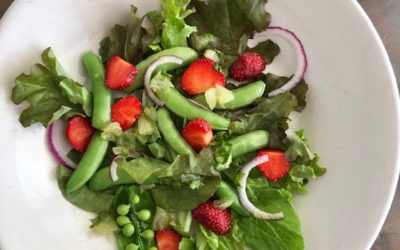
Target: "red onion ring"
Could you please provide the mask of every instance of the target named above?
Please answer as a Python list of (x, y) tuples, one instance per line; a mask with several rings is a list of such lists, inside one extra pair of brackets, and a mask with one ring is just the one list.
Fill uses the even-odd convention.
[(70, 160), (67, 156), (68, 153), (72, 148), (67, 139), (65, 134), (66, 128), (66, 123), (61, 120), (57, 120), (48, 126), (47, 131), (46, 138), (49, 150), (55, 160), (60, 164), (70, 170), (75, 170), (76, 164)]
[(179, 65), (183, 63), (183, 59), (179, 57), (173, 56), (161, 56), (151, 64), (147, 67), (144, 78), (144, 84), (145, 90), (149, 98), (158, 106), (162, 106), (165, 104), (160, 100), (159, 100), (153, 92), (150, 87), (150, 83), (153, 72), (157, 69), (157, 67), (165, 63), (170, 63), (179, 64)]
[(283, 38), (289, 42), (295, 47), (297, 56), (297, 69), (292, 77), (286, 84), (279, 88), (269, 93), (269, 96), (274, 96), (292, 89), (304, 78), (307, 69), (308, 63), (307, 56), (303, 45), (301, 41), (294, 32), (284, 28), (280, 27), (270, 27), (264, 31), (259, 33), (255, 33), (252, 39), (248, 39), (248, 45), (251, 49), (256, 46), (260, 43), (269, 40), (274, 40), (273, 38), (277, 36)]
[(111, 180), (114, 182), (118, 181), (119, 178), (117, 172), (118, 163), (115, 161), (119, 158), (117, 157), (115, 157), (111, 163), (110, 165), (109, 172)]
[(250, 171), (254, 168), (263, 163), (269, 161), (268, 155), (263, 155), (255, 158), (243, 166), (240, 171), (241, 177), (239, 181), (239, 186), (237, 189), (239, 200), (244, 209), (254, 216), (256, 218), (262, 220), (277, 220), (285, 218), (282, 212), (273, 214), (263, 211), (254, 206), (249, 199), (246, 192), (247, 179)]

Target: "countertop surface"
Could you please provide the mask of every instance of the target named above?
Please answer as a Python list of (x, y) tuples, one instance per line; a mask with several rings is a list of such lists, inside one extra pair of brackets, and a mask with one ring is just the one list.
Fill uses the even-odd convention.
[[(400, 0), (358, 0), (369, 16), (377, 29), (382, 38), (389, 55), (392, 62), (397, 79), (400, 79)], [(397, 190), (391, 209), (381, 232), (371, 250), (395, 250), (399, 249), (400, 243), (400, 186), (398, 186)], [(13, 0), (0, 0), (0, 17), (1, 17)]]

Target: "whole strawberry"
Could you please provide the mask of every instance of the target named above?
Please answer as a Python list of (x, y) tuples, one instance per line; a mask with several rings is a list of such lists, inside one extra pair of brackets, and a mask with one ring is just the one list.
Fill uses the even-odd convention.
[(233, 79), (237, 80), (238, 81), (243, 81), (248, 80), (254, 78), (258, 76), (262, 73), (266, 66), (266, 64), (264, 58), (259, 54), (255, 52), (244, 52), (238, 57), (230, 69), (230, 73)]
[(201, 204), (197, 207), (192, 210), (192, 215), (195, 220), (201, 225), (219, 235), (223, 235), (227, 234), (230, 229), (232, 225), (231, 214), (228, 209), (221, 209), (214, 206), (213, 202), (211, 200)]

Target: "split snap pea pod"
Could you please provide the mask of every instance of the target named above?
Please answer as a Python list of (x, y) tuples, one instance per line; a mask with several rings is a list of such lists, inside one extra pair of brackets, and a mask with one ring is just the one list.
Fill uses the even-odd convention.
[(180, 58), (183, 60), (183, 64), (167, 63), (163, 64), (158, 67), (157, 70), (161, 70), (162, 69), (166, 71), (172, 70), (186, 66), (198, 58), (197, 52), (189, 47), (175, 47), (169, 49), (163, 50), (155, 54), (150, 56), (138, 64), (136, 66), (138, 73), (135, 78), (134, 83), (131, 87), (126, 89), (126, 92), (130, 92), (143, 86), (144, 82), (144, 77), (147, 67), (160, 57), (163, 56), (175, 56)]
[[(241, 108), (249, 105), (255, 101), (255, 100), (263, 95), (266, 86), (264, 82), (260, 81), (256, 81), (256, 82), (245, 85), (245, 86), (234, 89), (232, 92), (234, 99), (231, 101), (222, 105), (217, 102), (216, 109), (222, 109), (231, 110)], [(207, 106), (207, 103), (204, 94), (198, 95), (193, 99)]]
[(105, 167), (100, 169), (93, 175), (93, 176), (90, 180), (89, 184), (89, 188), (95, 191), (99, 191), (104, 190), (112, 186), (120, 185), (125, 184), (134, 184), (135, 182), (131, 176), (124, 170), (120, 168), (117, 168), (117, 172), (118, 180), (114, 182), (111, 178), (110, 175), (110, 169), (109, 167)]
[(244, 210), (240, 204), (238, 197), (234, 189), (227, 183), (223, 181), (222, 181), (219, 186), (215, 193), (220, 200), (229, 201), (231, 202), (230, 208), (231, 208), (238, 213), (242, 215), (248, 216), (249, 215), (246, 210)]
[(174, 88), (170, 87), (166, 87), (161, 89), (157, 92), (157, 96), (162, 100), (167, 108), (178, 116), (189, 119), (200, 118), (207, 120), (211, 125), (214, 130), (227, 130), (230, 124), (230, 120), (226, 118), (211, 111), (205, 109), (191, 102)]
[(89, 52), (83, 55), (83, 61), (92, 84), (93, 98), (93, 107), (92, 122), (92, 126), (98, 129), (102, 129), (106, 127), (111, 121), (111, 115), (112, 95), (111, 90), (105, 86), (105, 70), (101, 60), (97, 55), (92, 52)]
[(77, 167), (68, 180), (66, 186), (66, 192), (69, 193), (77, 190), (86, 184), (95, 173), (99, 167), (103, 160), (107, 151), (108, 145), (108, 141), (102, 138), (100, 132), (95, 132), (92, 137), (89, 145), (84, 154)]
[(160, 108), (157, 112), (157, 123), (160, 130), (164, 138), (173, 149), (179, 154), (187, 155), (188, 154), (194, 154), (194, 152), (190, 145), (188, 145), (184, 139), (182, 137), (179, 132), (176, 128), (173, 122), (167, 109), (165, 108)]
[(232, 155), (232, 159), (233, 158), (243, 155), (247, 153), (253, 152), (265, 147), (268, 145), (269, 135), (267, 131), (261, 130), (256, 130), (236, 137), (231, 139), (228, 141), (232, 146), (231, 151)]

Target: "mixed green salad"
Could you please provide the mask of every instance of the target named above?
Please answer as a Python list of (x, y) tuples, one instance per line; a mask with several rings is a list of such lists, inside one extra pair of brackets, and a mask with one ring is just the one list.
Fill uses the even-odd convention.
[[(42, 63), (33, 65), (30, 74), (20, 74), (12, 91), (12, 99), (16, 105), (26, 101), (29, 105), (20, 115), (20, 122), (25, 128), (37, 122), (47, 128), (47, 140), (50, 151), (59, 165), (57, 178), (59, 187), (66, 200), (83, 210), (95, 213), (90, 229), (100, 234), (114, 234), (119, 250), (150, 249), (170, 250), (211, 249), (231, 250), (238, 249), (304, 249), (300, 221), (292, 205), (294, 195), (307, 193), (306, 185), (310, 179), (317, 179), (327, 171), (320, 165), (318, 156), (310, 151), (303, 130), (295, 131), (291, 129), (289, 115), (293, 112), (300, 112), (305, 108), (308, 85), (304, 80), (307, 64), (307, 56), (300, 40), (291, 30), (269, 26), (270, 16), (264, 7), (268, 0), (191, 0), (161, 0), (161, 8), (147, 13), (144, 17), (138, 17), (135, 6), (131, 6), (129, 19), (125, 25), (114, 25), (107, 37), (100, 42), (99, 56), (92, 52), (86, 52), (82, 57), (91, 85), (87, 87), (73, 80), (62, 67), (50, 47), (42, 53)], [(281, 52), (276, 36), (291, 43), (297, 54), (297, 70), (291, 76), (277, 76), (267, 70)]]

